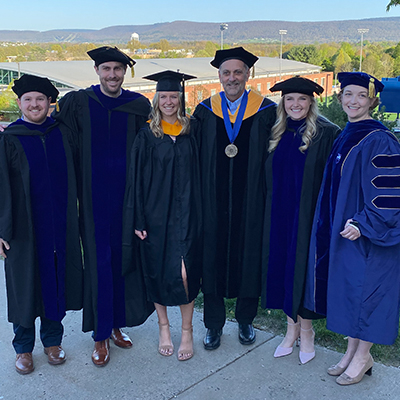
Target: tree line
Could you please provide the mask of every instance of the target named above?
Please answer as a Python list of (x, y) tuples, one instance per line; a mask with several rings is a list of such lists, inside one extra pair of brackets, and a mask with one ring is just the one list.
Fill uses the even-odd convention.
[[(321, 66), (323, 71), (331, 71), (335, 73), (346, 71), (359, 70), (361, 44), (344, 42), (340, 43), (327, 43), (308, 45), (294, 45), (290, 43), (283, 44), (282, 58), (299, 61)], [(50, 43), (30, 44), (2, 43), (0, 47), (0, 62), (13, 61), (17, 62), (28, 61), (61, 61), (88, 60), (87, 52), (99, 44), (89, 43), (76, 44), (66, 43)], [(365, 41), (362, 48), (362, 70), (378, 78), (400, 76), (400, 43), (376, 42)], [(189, 53), (196, 57), (212, 57), (220, 47), (219, 43), (209, 41), (183, 42), (171, 43), (164, 39), (154, 43), (141, 43), (133, 39), (127, 43), (115, 44), (120, 48), (128, 50), (134, 58), (142, 58), (134, 53), (136, 49), (157, 49), (162, 51), (157, 57), (177, 58), (184, 57)], [(263, 43), (241, 43), (241, 45), (258, 56), (275, 57), (280, 57), (280, 43), (267, 44)], [(232, 45), (226, 44), (224, 48), (232, 47)], [(175, 51), (182, 49), (187, 51), (181, 52)]]
[[(359, 70), (361, 44), (341, 43), (328, 43), (309, 45), (295, 45), (288, 43), (283, 45), (282, 54), (283, 58), (321, 66), (323, 71), (331, 71), (335, 73), (347, 71)], [(91, 43), (77, 44), (64, 43), (56, 44), (52, 43), (38, 44), (11, 44), (0, 45), (0, 62), (6, 62), (10, 56), (12, 61), (18, 62), (25, 61), (58, 61), (89, 60), (86, 52), (98, 46), (98, 44)], [(400, 76), (400, 43), (389, 43), (385, 42), (371, 43), (366, 41), (362, 49), (362, 70), (378, 78)], [(134, 40), (124, 44), (117, 44), (119, 48), (128, 49), (135, 58), (141, 58), (133, 55), (135, 49), (158, 49), (162, 51), (157, 57), (184, 57), (185, 53), (176, 52), (175, 49), (185, 49), (196, 57), (212, 57), (221, 45), (210, 41), (205, 41), (170, 43), (166, 40), (162, 40), (158, 42), (146, 44)], [(0, 92), (0, 119), (10, 120), (18, 110), (11, 87)], [(280, 57), (280, 43), (272, 44), (252, 43), (240, 44), (257, 56)], [(342, 127), (345, 122), (344, 117), (339, 104), (335, 100), (326, 105), (321, 105), (321, 112)], [(230, 48), (227, 43), (223, 48)], [(380, 115), (380, 120), (385, 117)]]

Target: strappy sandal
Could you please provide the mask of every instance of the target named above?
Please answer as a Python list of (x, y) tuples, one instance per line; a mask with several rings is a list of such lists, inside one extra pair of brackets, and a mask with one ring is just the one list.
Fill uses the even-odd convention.
[(174, 351), (174, 347), (172, 343), (172, 341), (170, 344), (166, 344), (162, 345), (161, 342), (161, 329), (164, 327), (168, 327), (168, 332), (169, 330), (169, 323), (162, 324), (159, 322), (158, 321), (159, 327), (159, 343), (158, 352), (163, 356), (168, 357), (173, 355)]
[(193, 325), (190, 329), (186, 329), (182, 327), (182, 337), (184, 332), (189, 333), (191, 338), (191, 343), (187, 342), (183, 344), (182, 343), (182, 338), (181, 340), (181, 344), (178, 351), (178, 360), (181, 361), (186, 361), (192, 358), (194, 354), (193, 347)]

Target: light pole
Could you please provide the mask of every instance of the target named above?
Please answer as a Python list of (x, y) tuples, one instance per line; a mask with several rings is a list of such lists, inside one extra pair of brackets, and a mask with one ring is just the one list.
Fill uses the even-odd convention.
[(279, 30), (279, 33), (281, 37), (280, 48), (280, 54), (279, 69), (279, 73), (280, 79), (281, 81), (282, 69), (282, 51), (283, 39), (283, 35), (285, 35), (287, 34), (287, 30)]
[(220, 24), (221, 38), (221, 50), (223, 50), (223, 31), (228, 29), (228, 24), (226, 23), (222, 23)]
[(363, 71), (362, 70), (362, 59), (363, 41), (363, 37), (364, 33), (368, 33), (369, 31), (369, 29), (358, 29), (358, 33), (362, 34), (361, 35), (361, 39), (360, 56), (360, 61), (359, 72)]
[[(18, 56), (6, 56), (8, 62), (16, 62), (17, 64), (18, 70), (17, 68), (18, 78), (19, 79), (21, 75), (20, 74), (20, 63), (17, 61), (15, 61), (17, 57)], [(11, 72), (11, 80), (13, 79), (13, 75)]]

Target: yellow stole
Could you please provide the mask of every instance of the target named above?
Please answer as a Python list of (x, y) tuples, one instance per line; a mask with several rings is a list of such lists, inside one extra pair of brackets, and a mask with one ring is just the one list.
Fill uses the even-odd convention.
[[(173, 136), (177, 136), (181, 133), (182, 127), (178, 120), (173, 124), (171, 124), (163, 120), (161, 120), (161, 123), (162, 129), (164, 133), (165, 134)], [(149, 120), (148, 122), (149, 124), (151, 120)]]
[[(243, 119), (244, 120), (256, 114), (260, 107), (264, 99), (264, 97), (255, 92), (251, 90), (248, 94), (248, 101), (245, 113)], [(223, 116), (221, 104), (221, 98), (219, 92), (211, 97), (211, 105), (213, 113), (223, 119)], [(231, 123), (235, 123), (236, 118), (238, 114), (239, 106), (235, 113), (231, 114), (230, 110), (228, 109), (229, 118)]]

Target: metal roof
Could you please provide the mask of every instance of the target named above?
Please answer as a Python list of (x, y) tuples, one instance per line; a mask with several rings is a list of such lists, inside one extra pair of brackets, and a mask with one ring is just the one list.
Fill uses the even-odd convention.
[[(167, 58), (159, 59), (139, 59), (134, 67), (135, 75), (132, 79), (129, 67), (125, 77), (124, 88), (141, 91), (150, 90), (155, 87), (155, 83), (142, 79), (142, 77), (151, 74), (164, 70), (178, 70), (188, 74), (197, 76), (197, 79), (191, 80), (187, 85), (203, 84), (218, 80), (217, 70), (209, 64), (212, 58), (179, 58), (175, 59)], [(39, 76), (47, 77), (51, 80), (68, 86), (74, 89), (86, 88), (99, 82), (98, 77), (93, 67), (93, 61), (88, 60), (86, 61), (61, 61), (39, 62), (12, 62), (0, 63), (0, 70), (18, 71)], [(264, 57), (261, 57), (255, 65), (255, 76), (259, 78), (273, 76), (279, 76), (280, 72), (280, 61), (281, 63), (281, 75), (287, 75), (319, 73), (322, 70), (320, 66), (284, 59)], [(61, 89), (60, 92), (64, 93), (72, 89)]]

